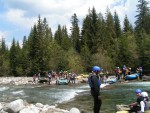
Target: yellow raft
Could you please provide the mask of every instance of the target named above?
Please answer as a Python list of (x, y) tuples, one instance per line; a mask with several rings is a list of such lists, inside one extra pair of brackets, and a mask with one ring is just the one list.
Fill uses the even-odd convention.
[[(115, 113), (129, 113), (130, 107), (127, 105), (116, 105), (116, 110), (117, 112)], [(150, 113), (150, 110), (146, 111), (143, 113)]]

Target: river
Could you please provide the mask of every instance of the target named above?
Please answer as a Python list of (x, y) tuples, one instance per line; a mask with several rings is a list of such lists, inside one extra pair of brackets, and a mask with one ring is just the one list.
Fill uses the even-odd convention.
[[(88, 84), (73, 84), (69, 85), (22, 85), (18, 86), (6, 85), (0, 85), (0, 98), (1, 102), (9, 102), (20, 98), (30, 103), (35, 103), (39, 102), (45, 104), (53, 105), (57, 104), (59, 108), (70, 110), (70, 108), (76, 107), (80, 109), (81, 111), (85, 111), (87, 113), (92, 113), (93, 103), (92, 97), (91, 97)], [(136, 97), (134, 91), (135, 89), (140, 88), (144, 91), (147, 91), (150, 95), (150, 82), (129, 82), (127, 83), (120, 83), (109, 85), (108, 87), (101, 89), (102, 105), (101, 109), (101, 113), (115, 113), (115, 105), (118, 104), (128, 104), (135, 101)]]

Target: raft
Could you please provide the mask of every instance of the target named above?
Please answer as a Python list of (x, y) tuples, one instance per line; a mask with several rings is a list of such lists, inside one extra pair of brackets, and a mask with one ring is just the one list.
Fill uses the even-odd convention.
[(139, 73), (134, 73), (136, 74), (127, 75), (125, 76), (125, 80), (133, 80), (138, 78), (139, 77)]
[(110, 77), (106, 80), (106, 83), (111, 84), (112, 84), (117, 82), (117, 78), (114, 76)]
[(61, 78), (55, 82), (57, 83), (55, 84), (62, 85), (68, 85), (68, 80), (65, 78)]
[[(116, 113), (129, 113), (130, 109), (131, 108), (127, 105), (116, 105)], [(143, 113), (150, 113), (150, 110), (148, 110)], [(150, 103), (150, 102), (149, 101), (149, 103)]]

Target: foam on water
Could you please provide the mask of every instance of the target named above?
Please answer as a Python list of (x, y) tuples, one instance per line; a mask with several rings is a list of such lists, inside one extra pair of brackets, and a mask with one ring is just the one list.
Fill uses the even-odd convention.
[(73, 89), (68, 91), (63, 90), (65, 91), (59, 93), (56, 95), (58, 99), (56, 102), (57, 103), (61, 103), (65, 101), (68, 101), (72, 99), (77, 95), (79, 94), (77, 93), (83, 92), (86, 90), (81, 90)]
[[(88, 88), (89, 90), (90, 86), (88, 85), (84, 85), (78, 88)], [(101, 84), (100, 87), (101, 88), (105, 87), (106, 86), (111, 84)]]
[(9, 89), (9, 87), (0, 87), (0, 91), (4, 91)]
[(22, 90), (18, 90), (20, 91), (13, 91), (12, 94), (15, 95), (19, 95), (17, 94), (21, 95), (25, 95), (24, 91)]

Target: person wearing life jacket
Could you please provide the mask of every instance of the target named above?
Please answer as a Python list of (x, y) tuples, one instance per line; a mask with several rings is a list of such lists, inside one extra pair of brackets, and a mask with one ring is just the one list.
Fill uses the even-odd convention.
[(130, 113), (134, 112), (139, 113), (144, 113), (144, 100), (143, 102), (144, 99), (141, 94), (142, 92), (142, 90), (141, 89), (137, 89), (136, 88), (135, 93), (137, 97), (137, 98), (136, 102), (129, 104), (129, 105), (131, 109), (129, 112)]
[(144, 99), (143, 102), (144, 102), (143, 107), (144, 105), (144, 110), (142, 111), (145, 111), (150, 110), (149, 100), (148, 93), (146, 92), (142, 92), (141, 94)]
[(101, 106), (102, 102), (100, 96), (100, 83), (101, 85), (99, 75), (101, 69), (99, 68), (101, 67), (95, 66), (93, 68), (93, 73), (89, 75), (89, 79), (88, 77), (90, 87), (91, 89), (91, 95), (93, 96), (94, 104), (94, 108), (93, 109), (94, 113), (99, 113), (100, 111)]

